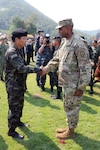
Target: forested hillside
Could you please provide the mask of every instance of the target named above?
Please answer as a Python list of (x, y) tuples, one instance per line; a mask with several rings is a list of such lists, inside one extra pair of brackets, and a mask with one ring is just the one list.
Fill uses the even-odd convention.
[(35, 8), (23, 0), (9, 0), (11, 1), (5, 0), (0, 0), (0, 30), (9, 30), (9, 28), (12, 22), (13, 17), (20, 17), (20, 19), (22, 19), (26, 21), (27, 19), (28, 21), (28, 19), (33, 17), (33, 21), (34, 23), (37, 27), (38, 28), (45, 29), (46, 34), (47, 33), (51, 33), (51, 30), (54, 29), (57, 23), (55, 22), (51, 19), (46, 16)]
[[(24, 21), (28, 22), (26, 21), (30, 19), (31, 19), (37, 28), (38, 29), (42, 29), (47, 33), (51, 34), (52, 36), (57, 34), (57, 32), (58, 31), (54, 30), (57, 23), (48, 17), (46, 16), (47, 15), (42, 13), (34, 7), (32, 6), (24, 0), (0, 0), (0, 30), (7, 30), (5, 31), (9, 30), (10, 27), (12, 23), (12, 21), (14, 17), (18, 17)], [(88, 31), (87, 32), (78, 30), (75, 30), (76, 33), (80, 35), (84, 35), (85, 37), (90, 35)], [(95, 36), (96, 30), (95, 33), (93, 31), (93, 36)], [(92, 33), (91, 34), (92, 36)]]

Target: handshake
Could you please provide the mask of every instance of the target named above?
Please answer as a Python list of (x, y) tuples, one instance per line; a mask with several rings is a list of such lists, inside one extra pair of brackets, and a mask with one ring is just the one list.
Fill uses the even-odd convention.
[(45, 75), (46, 73), (46, 68), (42, 66), (40, 67), (34, 67), (33, 73), (37, 73), (41, 76)]

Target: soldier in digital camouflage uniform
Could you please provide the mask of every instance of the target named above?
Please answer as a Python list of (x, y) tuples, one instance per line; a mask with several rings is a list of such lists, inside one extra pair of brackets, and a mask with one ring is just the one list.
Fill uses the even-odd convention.
[(8, 136), (13, 136), (11, 137), (23, 139), (24, 137), (25, 136), (21, 135), (15, 131), (16, 127), (20, 126), (20, 127), (24, 126), (28, 126), (22, 122), (21, 122), (20, 118), (22, 117), (22, 112), (24, 104), (24, 100), (25, 82), (25, 74), (28, 73), (34, 73), (40, 71), (40, 69), (34, 67), (34, 68), (28, 65), (26, 65), (23, 54), (22, 48), (25, 46), (27, 38), (27, 31), (23, 29), (18, 29), (20, 28), (16, 29), (12, 32), (12, 43), (10, 48), (6, 51), (5, 58), (5, 77), (6, 89), (8, 96), (8, 103), (9, 107), (8, 116), (8, 126), (9, 130), (8, 132)]
[(79, 118), (79, 111), (81, 106), (81, 102), (83, 94), (84, 91), (87, 85), (89, 84), (91, 75), (91, 66), (89, 60), (89, 54), (87, 49), (81, 38), (73, 33), (73, 24), (72, 19), (67, 19), (65, 20), (59, 21), (59, 25), (55, 28), (58, 29), (59, 29), (59, 33), (62, 37), (63, 38), (59, 49), (57, 52), (58, 52), (54, 58), (44, 67), (42, 67), (42, 74), (40, 75), (45, 75), (43, 74), (47, 73), (52, 70), (58, 66), (59, 68), (59, 85), (62, 86), (63, 90), (63, 99), (64, 109), (66, 113), (67, 117), (67, 121), (68, 127), (64, 128), (65, 129), (59, 128), (56, 131), (56, 137), (60, 139), (64, 139), (73, 138), (75, 135), (74, 130), (77, 126)]
[(8, 47), (8, 44), (6, 42), (7, 40), (6, 35), (2, 34), (0, 37), (0, 77), (1, 81), (4, 81), (4, 64), (5, 60), (4, 62), (5, 58), (3, 57), (5, 57), (5, 53)]

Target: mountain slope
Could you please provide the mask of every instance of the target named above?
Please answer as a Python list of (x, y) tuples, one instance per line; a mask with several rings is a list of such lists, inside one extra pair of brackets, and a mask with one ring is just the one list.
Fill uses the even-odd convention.
[(12, 20), (12, 19), (14, 16), (18, 16), (20, 18), (24, 20), (27, 20), (33, 13), (36, 18), (36, 20), (34, 20), (34, 24), (38, 27), (36, 28), (42, 28), (46, 30), (45, 32), (50, 32), (52, 28), (53, 29), (54, 29), (57, 23), (48, 17), (46, 16), (35, 8), (26, 2), (27, 1), (21, 0), (9, 0), (11, 1), (5, 0), (0, 0), (0, 29), (7, 30), (8, 30), (11, 24)]
[[(37, 27), (37, 29), (42, 29), (47, 33), (51, 34), (53, 37), (53, 35), (57, 35), (57, 30), (56, 32), (55, 27), (57, 24), (56, 22), (45, 15), (38, 10), (34, 7), (32, 6), (24, 0), (0, 0), (0, 30), (9, 30), (10, 24), (11, 26), (12, 18), (16, 16), (25, 21), (29, 19), (32, 15), (33, 17), (34, 15), (33, 22)], [(86, 37), (88, 37), (92, 35), (95, 36), (97, 33), (97, 31), (94, 32), (90, 31), (89, 32), (87, 31), (74, 30), (77, 34), (82, 35)]]

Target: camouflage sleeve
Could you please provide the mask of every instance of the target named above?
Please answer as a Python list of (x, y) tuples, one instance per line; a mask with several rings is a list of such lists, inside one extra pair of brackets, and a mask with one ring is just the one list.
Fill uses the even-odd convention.
[(13, 67), (15, 69), (20, 73), (36, 73), (41, 72), (41, 69), (36, 67), (32, 67), (28, 65), (24, 65), (24, 63), (23, 59), (22, 59), (15, 53), (11, 53), (13, 54), (10, 54), (8, 58), (9, 62)]
[(78, 89), (80, 89), (84, 90), (87, 85), (89, 84), (91, 76), (91, 67), (89, 59), (89, 53), (87, 49), (88, 48), (83, 47), (79, 47), (81, 48), (78, 48), (76, 52), (78, 53), (76, 53), (77, 57), (77, 60), (80, 73), (80, 75), (78, 85)]
[(59, 63), (59, 51), (57, 51), (56, 55), (50, 60), (46, 66), (47, 73), (51, 71), (52, 71), (58, 67)]

